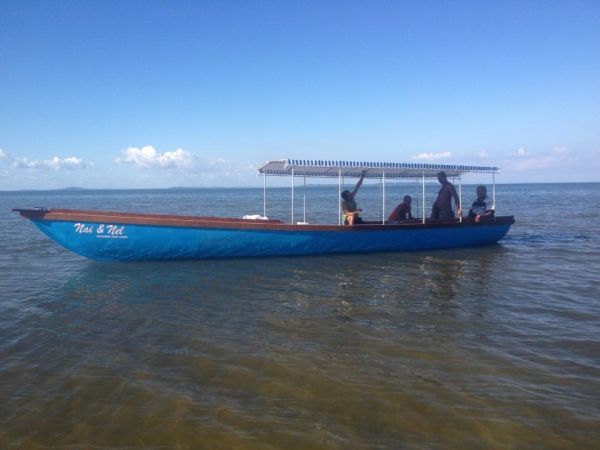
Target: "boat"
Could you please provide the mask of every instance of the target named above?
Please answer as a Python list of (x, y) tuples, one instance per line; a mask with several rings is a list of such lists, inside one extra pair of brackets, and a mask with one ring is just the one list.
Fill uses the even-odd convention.
[[(514, 216), (489, 215), (478, 222), (462, 217), (446, 220), (436, 220), (423, 217), (392, 224), (386, 223), (384, 207), (381, 219), (350, 226), (341, 224), (341, 213), (337, 224), (310, 224), (306, 220), (304, 207), (303, 221), (296, 221), (294, 207), (295, 178), (302, 177), (306, 186), (306, 177), (338, 178), (338, 194), (341, 194), (344, 177), (358, 177), (365, 172), (365, 178), (379, 179), (382, 185), (383, 205), (385, 205), (385, 181), (392, 179), (421, 179), (423, 184), (422, 211), (426, 211), (425, 196), (425, 180), (436, 177), (438, 172), (444, 171), (448, 177), (459, 179), (459, 190), (462, 197), (462, 175), (469, 173), (490, 173), (493, 177), (492, 209), (495, 209), (495, 176), (499, 171), (498, 167), (410, 163), (389, 163), (285, 159), (267, 162), (257, 170), (264, 178), (263, 214), (238, 218), (229, 218), (65, 209), (21, 208), (13, 210), (29, 220), (46, 235), (66, 248), (84, 257), (102, 261), (127, 261), (312, 255), (411, 251), (479, 246), (496, 243), (506, 235), (514, 221)], [(266, 181), (268, 176), (291, 176), (292, 217), (289, 222), (267, 218)]]

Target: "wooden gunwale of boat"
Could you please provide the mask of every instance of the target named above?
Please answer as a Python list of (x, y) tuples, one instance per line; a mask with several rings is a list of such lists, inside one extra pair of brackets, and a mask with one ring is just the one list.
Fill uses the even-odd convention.
[(428, 219), (423, 224), (422, 219), (407, 220), (398, 224), (383, 224), (379, 221), (350, 226), (345, 225), (305, 224), (287, 224), (275, 219), (263, 220), (197, 216), (117, 212), (62, 209), (13, 209), (24, 217), (33, 220), (56, 221), (68, 221), (98, 223), (110, 222), (115, 224), (157, 226), (183, 228), (215, 228), (261, 230), (304, 231), (334, 231), (338, 232), (359, 231), (374, 231), (404, 229), (420, 229), (474, 226), (478, 227), (497, 224), (514, 224), (514, 216), (504, 216), (484, 218), (478, 223), (468, 219), (447, 221)]

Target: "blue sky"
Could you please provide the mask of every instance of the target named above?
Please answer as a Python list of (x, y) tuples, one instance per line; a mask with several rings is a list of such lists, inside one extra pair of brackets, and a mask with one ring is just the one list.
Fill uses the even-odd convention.
[(184, 186), (262, 186), (255, 169), (265, 160), (291, 157), (401, 162), (426, 161), (499, 165), (503, 170), (499, 182), (600, 181), (600, 3), (596, 1), (302, 1), (56, 1), (0, 0), (0, 190), (72, 187), (125, 188)]

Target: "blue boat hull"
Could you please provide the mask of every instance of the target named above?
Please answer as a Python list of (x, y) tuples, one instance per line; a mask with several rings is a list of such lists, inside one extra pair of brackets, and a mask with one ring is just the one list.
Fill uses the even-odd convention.
[(205, 226), (178, 226), (143, 224), (110, 221), (110, 223), (70, 220), (50, 220), (42, 216), (38, 217), (27, 217), (45, 234), (68, 249), (80, 255), (96, 260), (119, 260), (123, 261), (277, 256), (409, 251), (485, 245), (498, 242), (508, 231), (514, 220), (482, 224), (416, 225), (406, 226), (378, 226), (334, 227), (302, 226), (256, 227), (246, 228), (229, 225), (222, 227), (212, 224)]

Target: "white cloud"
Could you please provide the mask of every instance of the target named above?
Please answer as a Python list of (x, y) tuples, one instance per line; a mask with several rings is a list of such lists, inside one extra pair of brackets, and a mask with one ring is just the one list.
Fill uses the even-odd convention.
[(421, 153), (417, 155), (412, 157), (411, 159), (416, 160), (430, 160), (443, 159), (450, 158), (451, 156), (451, 152), (441, 152), (439, 153)]
[(94, 164), (88, 163), (81, 159), (73, 156), (62, 158), (56, 156), (49, 160), (30, 160), (26, 157), (22, 158), (16, 157), (12, 158), (11, 162), (11, 166), (16, 169), (50, 170), (69, 170), (67, 171), (82, 169), (89, 167)]
[[(8, 168), (11, 167), (5, 164), (1, 164), (0, 167), (0, 178), (8, 178), (10, 175)], [(0, 161), (6, 159), (6, 160), (8, 164), (8, 155), (4, 150), (0, 148)]]
[(73, 170), (85, 167), (87, 166), (85, 162), (81, 159), (73, 156), (62, 159), (55, 156), (50, 160), (45, 162), (49, 167), (55, 170), (62, 170), (64, 169), (69, 170)]
[(486, 158), (490, 157), (490, 155), (488, 151), (486, 150), (481, 150), (478, 154), (479, 157), (482, 158)]
[(80, 158), (73, 156), (62, 158), (55, 156), (51, 159), (47, 160), (32, 160), (25, 157), (20, 157), (9, 155), (9, 153), (0, 148), (0, 159), (5, 161), (10, 169), (22, 169), (45, 170), (68, 170), (68, 171), (86, 168), (94, 165), (91, 163), (86, 162)]
[(558, 147), (546, 153), (535, 155), (526, 151), (522, 148), (517, 150), (516, 154), (519, 159), (509, 159), (506, 165), (511, 168), (517, 171), (523, 171), (541, 169), (546, 169), (563, 167), (571, 165), (575, 160), (570, 154), (568, 149), (564, 147)]
[(193, 168), (194, 164), (194, 156), (189, 152), (182, 149), (177, 149), (174, 151), (167, 151), (163, 153), (159, 153), (153, 146), (145, 146), (141, 148), (130, 147), (122, 152), (123, 156), (116, 159), (116, 162), (120, 164), (129, 164), (143, 168), (175, 168), (180, 169)]
[(242, 163), (233, 163), (220, 157), (214, 158), (208, 158), (199, 156), (181, 148), (173, 151), (160, 152), (152, 146), (145, 146), (140, 148), (130, 147), (122, 151), (122, 155), (114, 160), (118, 164), (127, 165), (142, 169), (166, 169), (165, 172), (176, 170), (179, 178), (177, 182), (185, 182), (188, 175), (194, 183), (221, 180), (228, 178), (247, 176), (254, 173)]

